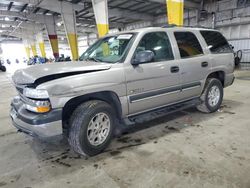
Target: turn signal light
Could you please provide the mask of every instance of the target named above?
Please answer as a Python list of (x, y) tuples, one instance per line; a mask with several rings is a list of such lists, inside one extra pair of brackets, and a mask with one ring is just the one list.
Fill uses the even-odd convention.
[(37, 111), (37, 112), (42, 113), (44, 113), (50, 111), (50, 106), (39, 106), (41, 107), (36, 107)]

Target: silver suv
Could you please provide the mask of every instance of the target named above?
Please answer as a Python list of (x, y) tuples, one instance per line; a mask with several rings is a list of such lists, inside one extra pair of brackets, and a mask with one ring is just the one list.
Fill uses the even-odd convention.
[(147, 121), (192, 106), (197, 106), (198, 110), (208, 113), (217, 111), (221, 104), (223, 97), (223, 89), (234, 82), (234, 57), (233, 52), (225, 38), (217, 31), (208, 29), (175, 27), (169, 28), (162, 28), (147, 28), (108, 35), (99, 40), (86, 50), (77, 62), (54, 63), (34, 66), (15, 72), (13, 80), (19, 95), (12, 100), (10, 113), (14, 126), (19, 130), (30, 135), (38, 137), (49, 137), (59, 135), (65, 132), (73, 150), (80, 154), (92, 156), (97, 154), (104, 150), (110, 142), (115, 128), (119, 125), (130, 125)]

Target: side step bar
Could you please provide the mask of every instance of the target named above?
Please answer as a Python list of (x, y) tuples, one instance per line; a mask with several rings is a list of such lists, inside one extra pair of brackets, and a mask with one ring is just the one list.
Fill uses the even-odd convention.
[(133, 124), (146, 122), (157, 118), (165, 116), (172, 113), (176, 112), (192, 107), (199, 105), (201, 102), (199, 98), (195, 98), (195, 99), (190, 100), (180, 103), (172, 105), (165, 107), (160, 108), (152, 111), (146, 112), (133, 116), (124, 119), (125, 124), (129, 125), (133, 125)]

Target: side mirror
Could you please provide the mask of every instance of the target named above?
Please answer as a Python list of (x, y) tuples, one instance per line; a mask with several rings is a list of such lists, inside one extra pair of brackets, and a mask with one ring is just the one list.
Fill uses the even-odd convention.
[(141, 51), (137, 53), (136, 53), (135, 57), (132, 61), (131, 64), (133, 65), (137, 65), (150, 62), (152, 61), (154, 57), (154, 53), (153, 52), (149, 50), (144, 50), (146, 51)]

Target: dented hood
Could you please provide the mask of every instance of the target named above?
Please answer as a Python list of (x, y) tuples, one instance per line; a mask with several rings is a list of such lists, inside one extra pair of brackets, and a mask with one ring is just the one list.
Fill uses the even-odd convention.
[(111, 66), (110, 64), (97, 62), (56, 62), (54, 63), (42, 64), (30, 66), (24, 69), (17, 70), (14, 74), (12, 78), (15, 84), (19, 85), (20, 84), (30, 84), (34, 83), (37, 79), (43, 78), (48, 76), (57, 75), (57, 76), (64, 75), (69, 75), (81, 74), (98, 71), (105, 70), (109, 69)]

